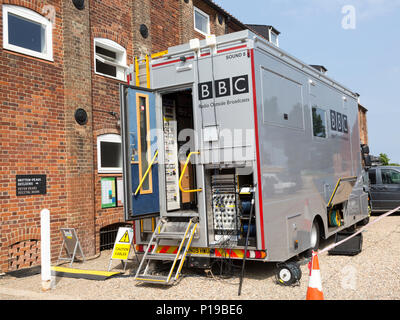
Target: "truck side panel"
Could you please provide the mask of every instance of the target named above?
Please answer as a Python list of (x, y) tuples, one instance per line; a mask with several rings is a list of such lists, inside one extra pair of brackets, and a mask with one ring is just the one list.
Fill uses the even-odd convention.
[[(289, 64), (269, 53), (267, 49), (258, 47), (255, 51), (255, 75), (256, 81), (258, 126), (264, 223), (268, 261), (284, 261), (310, 247), (310, 231), (315, 216), (320, 215), (324, 225), (324, 234), (329, 235), (326, 206), (338, 180), (344, 177), (361, 176), (361, 168), (357, 108), (357, 102), (354, 98), (328, 85), (317, 78)], [(364, 217), (361, 208), (362, 182), (358, 181), (350, 199), (343, 218), (347, 227)], [(341, 131), (331, 125), (331, 120), (337, 119), (337, 114), (341, 115)], [(347, 122), (344, 130), (343, 116)]]

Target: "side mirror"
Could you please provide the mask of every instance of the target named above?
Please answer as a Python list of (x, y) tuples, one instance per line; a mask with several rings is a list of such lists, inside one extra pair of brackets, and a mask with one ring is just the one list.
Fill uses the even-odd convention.
[(361, 150), (363, 154), (368, 154), (370, 153), (369, 146), (364, 144), (365, 145), (361, 145)]
[(371, 156), (369, 155), (364, 155), (363, 157), (364, 161), (364, 165), (367, 167), (371, 167), (372, 163)]

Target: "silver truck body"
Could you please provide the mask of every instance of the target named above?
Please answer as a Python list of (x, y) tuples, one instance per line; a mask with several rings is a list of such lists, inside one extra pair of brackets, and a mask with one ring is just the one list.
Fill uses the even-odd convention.
[[(194, 248), (218, 248), (243, 249), (244, 222), (240, 219), (241, 197), (239, 191), (250, 185), (255, 192), (253, 241), (249, 249), (266, 252), (263, 261), (285, 261), (311, 247), (311, 230), (313, 222), (317, 219), (326, 238), (368, 217), (367, 196), (362, 187), (362, 171), (358, 119), (358, 106), (356, 94), (340, 84), (251, 32), (247, 30), (215, 38), (216, 46), (207, 44), (206, 40), (201, 41), (199, 50), (189, 44), (169, 48), (166, 56), (153, 60), (150, 69), (151, 87), (155, 96), (155, 122), (158, 129), (163, 129), (163, 104), (167, 95), (183, 93), (192, 95), (193, 135), (186, 146), (193, 152), (200, 152), (192, 158), (196, 183), (195, 188), (203, 190), (196, 193), (196, 210), (169, 210), (166, 198), (167, 182), (165, 165), (162, 160), (166, 157), (164, 134), (157, 135), (158, 154), (159, 212), (152, 216), (183, 217), (190, 215), (199, 216), (199, 227), (192, 244)], [(129, 148), (129, 85), (121, 88), (121, 105), (124, 158), (125, 196), (125, 220), (134, 220), (130, 200), (133, 190), (129, 164), (132, 154)], [(237, 199), (230, 208), (220, 212), (213, 199), (219, 195), (212, 183), (230, 177), (235, 178)], [(231, 225), (222, 223), (216, 226), (226, 210), (230, 212), (236, 229), (240, 234), (219, 232), (226, 226), (231, 231)], [(343, 198), (335, 202), (341, 217), (340, 226), (330, 226), (329, 217), (334, 197)], [(136, 244), (146, 244), (146, 238), (140, 230), (150, 219), (136, 222)], [(342, 178), (354, 177), (354, 183), (340, 194), (335, 194)], [(173, 246), (174, 242), (166, 242), (166, 246)]]

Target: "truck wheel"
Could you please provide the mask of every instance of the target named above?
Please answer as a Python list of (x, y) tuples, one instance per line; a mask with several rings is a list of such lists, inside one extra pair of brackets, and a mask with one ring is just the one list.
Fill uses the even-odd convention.
[(317, 220), (314, 220), (311, 231), (310, 235), (311, 251), (317, 251), (319, 248), (321, 235), (319, 223), (318, 224)]
[(288, 263), (279, 264), (277, 265), (276, 276), (277, 283), (286, 286), (290, 286), (295, 284), (299, 281), (300, 281), (302, 274), (301, 270), (298, 264), (294, 262), (286, 262)]
[(318, 224), (317, 220), (314, 220), (310, 234), (310, 249), (309, 249), (302, 253), (302, 255), (306, 258), (310, 258), (312, 257), (312, 253), (313, 251), (317, 251), (319, 249), (321, 234), (319, 223)]

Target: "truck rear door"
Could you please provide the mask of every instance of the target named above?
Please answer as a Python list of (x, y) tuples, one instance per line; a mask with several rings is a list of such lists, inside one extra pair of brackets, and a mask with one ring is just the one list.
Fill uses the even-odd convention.
[(135, 220), (151, 216), (158, 216), (160, 211), (159, 194), (158, 159), (158, 151), (156, 130), (155, 93), (151, 90), (142, 88), (123, 86), (122, 84), (120, 88), (121, 110), (121, 124), (123, 151), (124, 191), (124, 201), (125, 220)]

